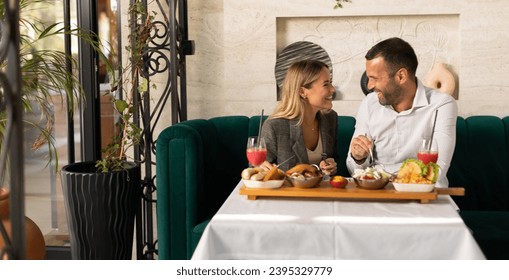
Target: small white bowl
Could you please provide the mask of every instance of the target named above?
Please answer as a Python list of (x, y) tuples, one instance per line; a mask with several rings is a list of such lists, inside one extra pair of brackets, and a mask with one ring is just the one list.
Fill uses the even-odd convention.
[(273, 189), (280, 188), (283, 184), (285, 180), (273, 180), (265, 181), (247, 180), (243, 179), (243, 181), (244, 185), (248, 188), (267, 189)]
[(436, 184), (409, 184), (399, 183), (393, 182), (394, 187), (397, 191), (402, 192), (430, 192), (434, 189), (435, 185)]

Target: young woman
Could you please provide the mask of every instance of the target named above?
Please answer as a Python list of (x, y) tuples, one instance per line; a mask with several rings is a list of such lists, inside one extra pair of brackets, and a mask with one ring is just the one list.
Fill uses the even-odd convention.
[(292, 64), (288, 70), (282, 86), (281, 100), (275, 110), (264, 123), (261, 136), (265, 138), (267, 149), (266, 161), (260, 166), (267, 171), (274, 165), (284, 162), (279, 168), (283, 170), (287, 170), (299, 163), (318, 164), (325, 174), (334, 175), (337, 170), (336, 162), (337, 158), (336, 140), (337, 122), (337, 114), (332, 108), (332, 102), (335, 89), (332, 84), (330, 71), (327, 65), (319, 61), (311, 60), (304, 60)]

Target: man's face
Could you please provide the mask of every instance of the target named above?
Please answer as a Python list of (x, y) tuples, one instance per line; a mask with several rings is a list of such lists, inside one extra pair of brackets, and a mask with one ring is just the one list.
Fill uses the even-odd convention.
[(368, 82), (368, 88), (373, 90), (377, 94), (379, 101), (381, 105), (393, 105), (398, 104), (401, 100), (403, 96), (402, 89), (395, 81), (394, 75), (391, 76), (386, 67), (384, 59), (382, 57), (378, 57), (371, 60), (366, 60), (366, 74), (369, 79)]

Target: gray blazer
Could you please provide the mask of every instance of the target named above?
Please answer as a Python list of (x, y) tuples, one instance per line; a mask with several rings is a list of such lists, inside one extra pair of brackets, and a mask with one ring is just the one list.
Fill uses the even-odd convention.
[[(295, 155), (294, 158), (280, 166), (280, 169), (287, 170), (299, 163), (309, 163), (301, 126), (297, 125), (298, 121), (297, 119), (288, 120), (290, 119), (276, 118), (278, 119), (268, 119), (263, 123), (261, 136), (265, 138), (267, 149), (267, 154), (266, 161), (278, 164)], [(319, 114), (318, 118), (322, 142), (323, 150), (327, 157), (333, 157), (338, 163), (338, 154), (336, 145), (337, 125), (337, 113), (332, 110), (325, 114)]]

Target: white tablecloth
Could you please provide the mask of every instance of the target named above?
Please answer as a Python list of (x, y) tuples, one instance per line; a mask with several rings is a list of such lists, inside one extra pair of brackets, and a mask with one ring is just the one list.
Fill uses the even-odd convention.
[(448, 196), (441, 196), (436, 200), (426, 204), (415, 202), (386, 202), (300, 199), (290, 198), (260, 198), (256, 200), (248, 200), (246, 196), (238, 194), (242, 185), (241, 181), (208, 225), (191, 259), (355, 259), (484, 259), (485, 257), (455, 209)]

